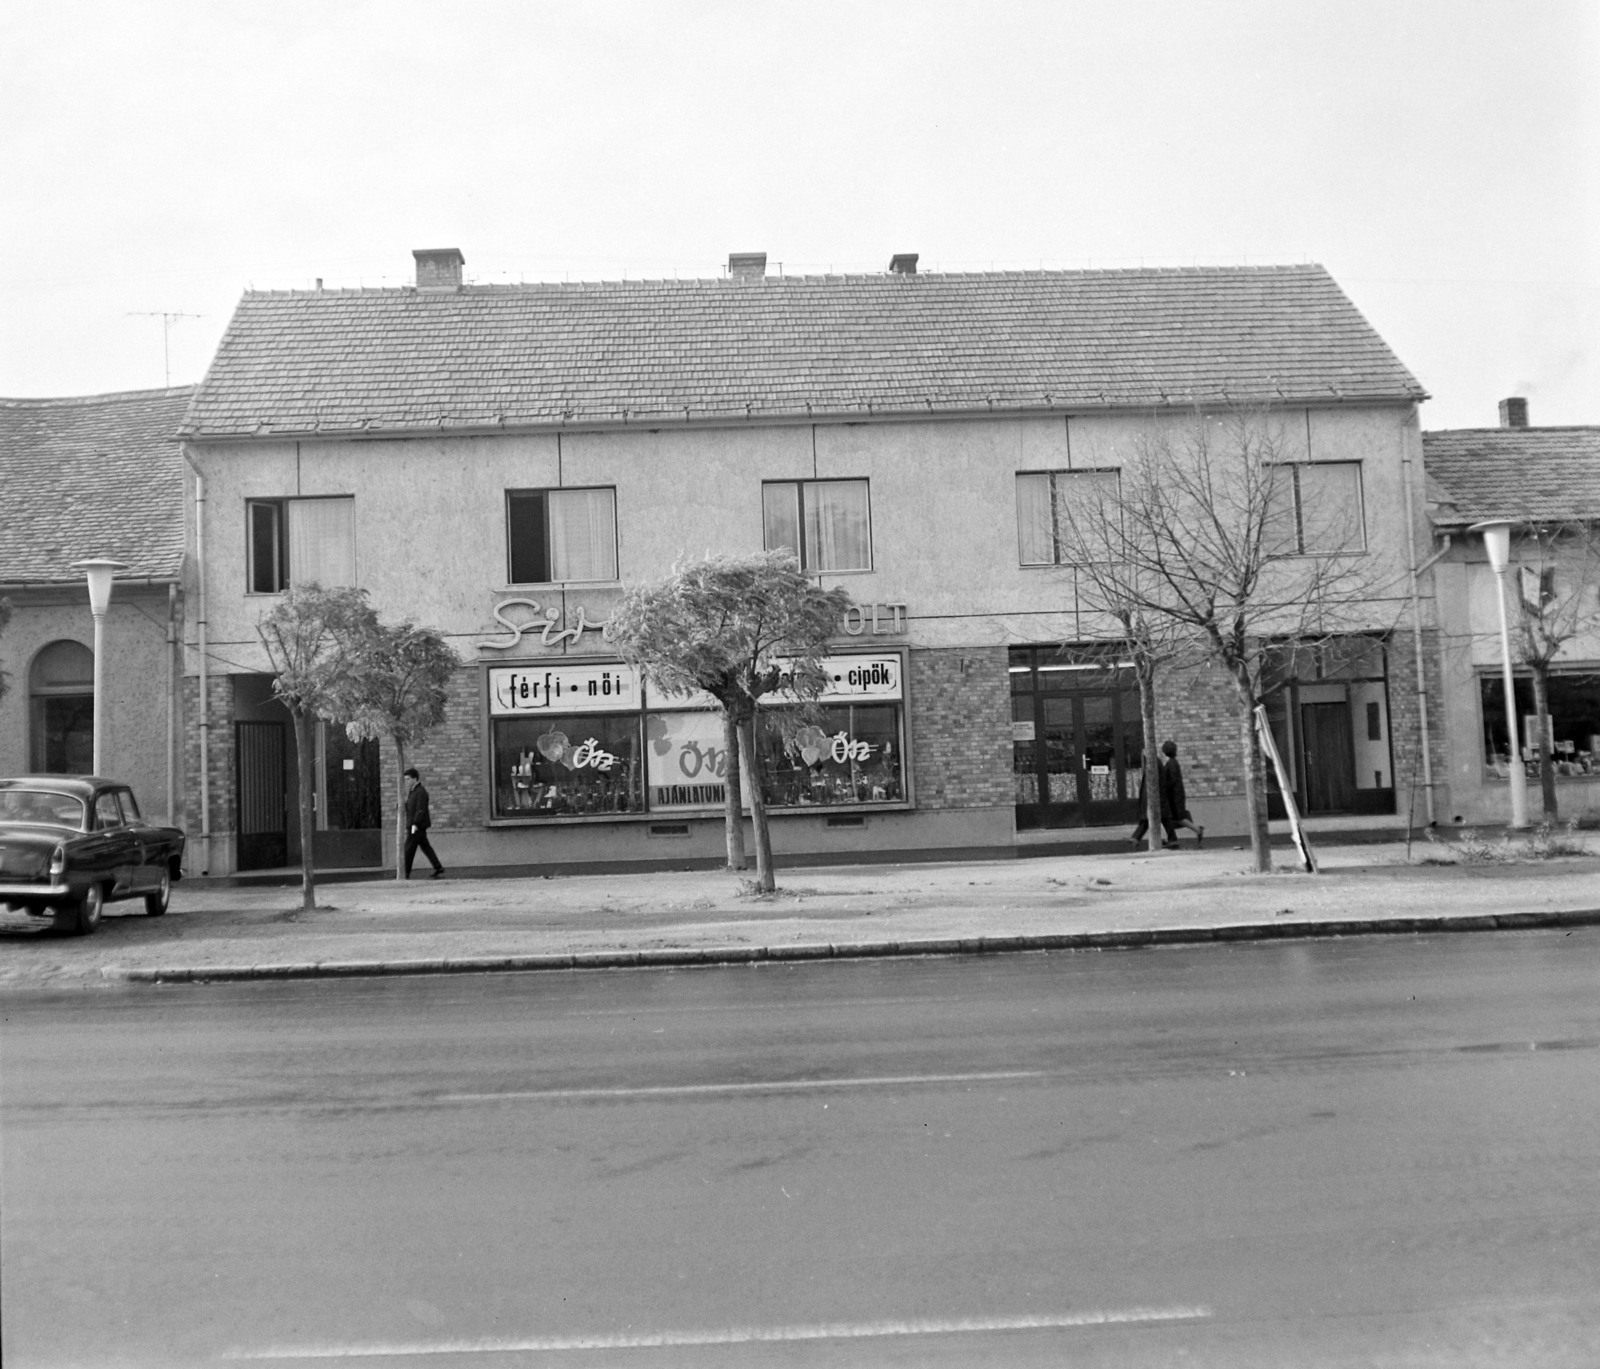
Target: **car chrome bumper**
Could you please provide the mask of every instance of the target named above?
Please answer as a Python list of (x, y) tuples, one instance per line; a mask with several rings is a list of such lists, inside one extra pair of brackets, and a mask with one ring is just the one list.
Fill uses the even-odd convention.
[(69, 886), (61, 884), (13, 883), (0, 883), (0, 901), (19, 899), (42, 900), (60, 900), (72, 897), (74, 893)]

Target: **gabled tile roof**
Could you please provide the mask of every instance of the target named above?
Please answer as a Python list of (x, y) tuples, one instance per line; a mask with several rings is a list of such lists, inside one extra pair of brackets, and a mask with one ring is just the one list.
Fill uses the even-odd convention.
[(107, 555), (128, 565), (118, 578), (175, 579), (181, 572), (185, 547), (184, 475), (176, 432), (194, 392), (193, 386), (78, 398), (0, 399), (0, 584), (83, 582), (83, 573), (73, 562)]
[(1493, 518), (1546, 522), (1574, 519), (1600, 520), (1600, 427), (1576, 427), (1464, 429), (1422, 433), (1425, 472), (1441, 488), (1448, 501), (1434, 508), (1433, 521), (1443, 526), (1462, 526)]
[(254, 292), (244, 295), (185, 421), (186, 437), (483, 430), (556, 425), (642, 424), (997, 410), (1055, 410), (1235, 401), (1304, 403), (1421, 399), (1424, 391), (1321, 266), (803, 277), (332, 291)]

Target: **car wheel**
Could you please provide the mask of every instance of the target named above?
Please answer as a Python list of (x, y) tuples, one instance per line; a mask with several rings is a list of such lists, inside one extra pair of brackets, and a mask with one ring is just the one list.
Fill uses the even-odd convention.
[(86, 890), (78, 905), (73, 930), (76, 935), (89, 935), (100, 925), (103, 909), (103, 888), (98, 884), (91, 884)]
[(159, 889), (146, 893), (144, 898), (146, 914), (150, 916), (160, 916), (166, 912), (169, 905), (171, 886), (171, 878), (170, 869), (163, 867)]

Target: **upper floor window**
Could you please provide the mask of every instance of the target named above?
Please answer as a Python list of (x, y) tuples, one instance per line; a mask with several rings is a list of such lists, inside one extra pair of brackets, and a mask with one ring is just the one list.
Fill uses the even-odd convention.
[(325, 586), (353, 586), (356, 582), (354, 508), (354, 496), (247, 500), (247, 593), (278, 593), (293, 584), (315, 582)]
[(614, 488), (515, 490), (507, 492), (508, 583), (519, 584), (571, 581), (611, 581), (617, 579), (617, 566)]
[(1092, 547), (1100, 543), (1113, 544), (1119, 523), (1116, 502), (1119, 490), (1119, 472), (1115, 470), (1020, 472), (1016, 478), (1019, 560), (1024, 567), (1069, 564), (1074, 560), (1073, 545)]
[(1264, 545), (1269, 555), (1318, 554), (1364, 551), (1365, 541), (1360, 462), (1289, 463), (1272, 467), (1266, 507)]
[(763, 484), (764, 545), (768, 550), (788, 549), (796, 555), (803, 570), (813, 573), (872, 569), (870, 522), (869, 481), (862, 479), (833, 480), (768, 482)]

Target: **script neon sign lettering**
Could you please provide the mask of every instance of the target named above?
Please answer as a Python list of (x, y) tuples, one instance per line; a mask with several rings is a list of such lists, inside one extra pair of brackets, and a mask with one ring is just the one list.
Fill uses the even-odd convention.
[[(562, 613), (558, 608), (543, 609), (538, 601), (527, 598), (511, 598), (500, 602), (494, 607), (493, 616), (511, 635), (509, 640), (480, 642), (481, 648), (492, 650), (510, 650), (517, 647), (525, 634), (538, 630), (540, 643), (550, 648), (566, 641), (576, 645), (585, 631), (602, 631), (609, 620), (594, 622), (588, 620), (585, 608), (580, 605), (573, 612), (573, 623), (561, 627)], [(540, 617), (533, 621), (518, 623), (505, 616), (504, 610), (518, 606), (527, 608)]]

